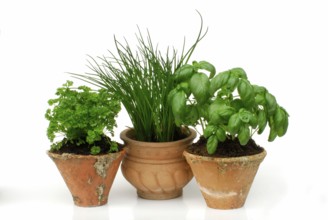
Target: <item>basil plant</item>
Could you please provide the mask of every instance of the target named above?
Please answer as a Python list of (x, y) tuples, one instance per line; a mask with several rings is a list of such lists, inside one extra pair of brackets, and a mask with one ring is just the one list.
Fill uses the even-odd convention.
[(196, 127), (198, 125), (202, 126), (203, 135), (207, 140), (207, 150), (209, 154), (213, 154), (216, 150), (219, 142), (223, 142), (228, 138), (233, 139), (237, 139), (241, 145), (246, 145), (255, 133), (262, 134), (268, 124), (270, 131), (268, 141), (274, 141), (277, 136), (280, 137), (286, 133), (288, 126), (288, 114), (286, 110), (277, 103), (276, 99), (265, 87), (256, 85), (250, 83), (245, 72), (242, 68), (234, 68), (223, 72), (217, 73), (215, 67), (208, 62), (204, 61), (197, 62), (195, 60), (192, 65), (188, 64), (183, 65), (175, 72), (174, 77), (177, 85), (169, 94), (169, 99), (175, 119), (175, 123), (179, 126), (183, 125)]

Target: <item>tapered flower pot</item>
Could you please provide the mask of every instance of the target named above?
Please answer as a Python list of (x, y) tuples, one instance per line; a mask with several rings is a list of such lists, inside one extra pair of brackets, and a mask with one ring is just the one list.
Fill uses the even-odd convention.
[(68, 153), (60, 154), (52, 153), (48, 151), (47, 153), (52, 160), (54, 161), (64, 180), (72, 195), (75, 205), (85, 207), (100, 206), (106, 204), (108, 201), (109, 192), (117, 172), (119, 166), (125, 153), (125, 149), (119, 152), (102, 155), (84, 155), (66, 154)]
[(142, 198), (156, 200), (172, 199), (181, 196), (183, 187), (191, 180), (193, 176), (190, 167), (183, 156), (183, 152), (193, 141), (196, 136), (196, 132), (191, 129), (191, 133), (187, 138), (172, 142), (161, 142), (157, 143), (149, 142), (143, 142), (134, 140), (133, 129), (127, 129), (122, 131), (120, 137), (124, 141), (127, 152), (126, 157), (123, 159), (121, 169), (124, 176), (137, 190), (138, 196)]
[(208, 207), (218, 209), (233, 209), (242, 207), (245, 202), (255, 176), (260, 164), (266, 156), (266, 151), (264, 151), (256, 155), (227, 158), (219, 158), (199, 156), (185, 151), (184, 154), (190, 166), (204, 198)]

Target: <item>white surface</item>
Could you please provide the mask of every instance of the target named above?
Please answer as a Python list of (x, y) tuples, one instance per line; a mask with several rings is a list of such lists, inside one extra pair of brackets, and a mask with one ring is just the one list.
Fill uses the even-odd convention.
[[(243, 220), (272, 219), (328, 219), (327, 142), (327, 117), (326, 108), (327, 80), (328, 36), (328, 16), (326, 2), (317, 0), (299, 1), (276, 0), (272, 1), (190, 1), (185, 0), (147, 1), (36, 1), (0, 0), (0, 137), (0, 219), (133, 219), (239, 219)], [(244, 208), (230, 211), (208, 209), (194, 181), (187, 185), (182, 198), (166, 201), (150, 201), (138, 199), (134, 189), (125, 180), (119, 171), (111, 191), (109, 204), (99, 208), (75, 208), (71, 197), (55, 166), (44, 153), (50, 146), (45, 134), (47, 125), (44, 115), (48, 99), (53, 97), (56, 88), (70, 77), (65, 72), (86, 72), (86, 55), (99, 56), (106, 54), (107, 49), (114, 50), (113, 37), (114, 33), (121, 40), (124, 36), (134, 46), (138, 24), (143, 32), (148, 28), (155, 43), (159, 42), (160, 48), (171, 44), (180, 50), (185, 36), (189, 47), (198, 33), (199, 19), (195, 9), (202, 13), (205, 27), (209, 27), (208, 34), (199, 45), (192, 59), (211, 61), (219, 71), (238, 66), (245, 68), (251, 82), (267, 87), (290, 113), (290, 126), (287, 134), (273, 143), (267, 143), (264, 136), (258, 137), (256, 141), (267, 149), (268, 155), (262, 164), (257, 175)], [(123, 128), (131, 124), (123, 111), (118, 118), (120, 124), (116, 130), (116, 139)]]

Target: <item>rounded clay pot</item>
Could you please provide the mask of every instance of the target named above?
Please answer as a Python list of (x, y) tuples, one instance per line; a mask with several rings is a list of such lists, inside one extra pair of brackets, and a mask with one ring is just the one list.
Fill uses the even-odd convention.
[(138, 196), (142, 198), (156, 200), (172, 199), (182, 195), (182, 189), (193, 177), (190, 167), (183, 156), (183, 152), (193, 141), (196, 136), (196, 132), (190, 128), (191, 133), (188, 137), (174, 142), (144, 142), (133, 140), (133, 129), (127, 129), (122, 131), (120, 137), (124, 142), (127, 149), (126, 157), (123, 159), (121, 169), (123, 174), (127, 181), (131, 183), (137, 190)]
[(47, 155), (54, 161), (73, 197), (75, 205), (85, 207), (99, 206), (107, 204), (109, 192), (117, 172), (119, 166), (125, 153), (125, 149), (119, 152), (102, 155), (78, 155), (65, 153), (63, 154), (58, 154), (47, 151)]
[(192, 154), (186, 151), (185, 150), (184, 154), (190, 166), (204, 198), (208, 207), (218, 209), (233, 209), (242, 207), (245, 202), (251, 186), (260, 164), (266, 156), (266, 150), (256, 155), (227, 158), (222, 158), (206, 157)]

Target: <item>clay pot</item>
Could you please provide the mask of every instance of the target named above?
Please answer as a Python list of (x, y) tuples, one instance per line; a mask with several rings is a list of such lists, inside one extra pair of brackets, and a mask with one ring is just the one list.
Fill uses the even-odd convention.
[(75, 205), (85, 207), (99, 206), (107, 204), (109, 192), (117, 172), (118, 168), (125, 153), (125, 151), (123, 150), (119, 152), (102, 155), (79, 155), (63, 153), (65, 154), (59, 154), (47, 152), (49, 156), (55, 163), (63, 178), (73, 197)]
[(190, 166), (204, 198), (208, 207), (218, 209), (233, 209), (242, 207), (245, 202), (251, 186), (260, 164), (266, 156), (266, 150), (258, 154), (250, 156), (245, 156), (229, 158), (220, 158), (206, 157), (192, 154), (186, 151), (185, 150), (184, 154)]
[(137, 193), (139, 197), (147, 199), (158, 200), (170, 199), (178, 197), (182, 195), (182, 189), (193, 177), (190, 167), (183, 156), (183, 152), (193, 141), (196, 136), (196, 132), (191, 129), (191, 134), (186, 138), (172, 142), (160, 142), (156, 143), (152, 142), (143, 142), (134, 140), (133, 137), (134, 129), (125, 129), (120, 136), (124, 142), (127, 149), (126, 157), (123, 159), (121, 169), (124, 177), (137, 189)]

